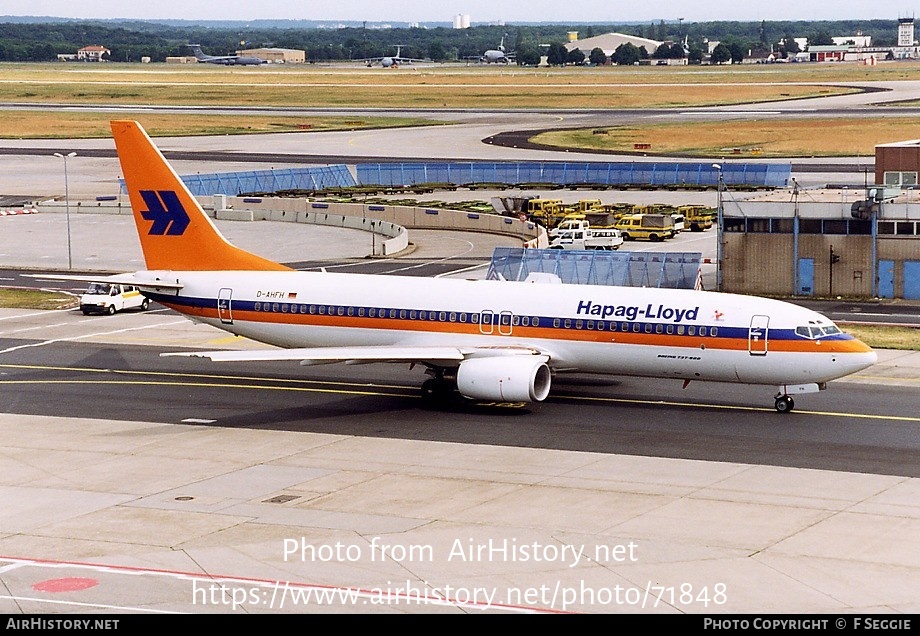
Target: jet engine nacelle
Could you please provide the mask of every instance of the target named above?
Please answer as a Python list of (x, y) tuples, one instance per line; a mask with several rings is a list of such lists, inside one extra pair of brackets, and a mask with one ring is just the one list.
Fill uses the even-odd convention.
[(456, 380), (459, 392), (465, 397), (482, 400), (514, 402), (538, 402), (544, 400), (550, 391), (551, 381), (551, 373), (544, 356), (524, 356), (513, 355), (482, 358), (474, 358), (463, 361), (458, 368)]

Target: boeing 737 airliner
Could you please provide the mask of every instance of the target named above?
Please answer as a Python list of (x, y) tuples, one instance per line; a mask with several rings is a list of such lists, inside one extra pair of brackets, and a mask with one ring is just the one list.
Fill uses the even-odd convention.
[(170, 354), (205, 357), (215, 361), (287, 360), (306, 365), (340, 362), (399, 362), (424, 364), (431, 378), (422, 385), (423, 396), (437, 398), (456, 393), (473, 400), (537, 403), (549, 396), (553, 375), (564, 371), (775, 386), (775, 409), (786, 413), (794, 407), (792, 396), (824, 390), (827, 382), (864, 369), (877, 361), (875, 352), (816, 312), (777, 300), (705, 291), (556, 284), (549, 289), (540, 283), (367, 275), (296, 271), (228, 244), (137, 121), (112, 121), (112, 129), (147, 267), (146, 271), (111, 277), (112, 281), (137, 285), (147, 297), (200, 322), (277, 347), (258, 351), (204, 351)]

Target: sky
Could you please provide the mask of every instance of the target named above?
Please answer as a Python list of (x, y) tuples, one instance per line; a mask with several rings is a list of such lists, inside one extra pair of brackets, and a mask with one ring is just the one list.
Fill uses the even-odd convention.
[(110, 18), (212, 20), (296, 19), (384, 22), (453, 22), (456, 15), (469, 15), (472, 25), (523, 22), (551, 22), (559, 24), (597, 22), (620, 23), (637, 21), (696, 22), (717, 20), (738, 21), (884, 19), (895, 21), (900, 17), (914, 17), (916, 12), (910, 3), (900, 0), (823, 0), (727, 2), (723, 0), (695, 0), (691, 3), (672, 0), (645, 0), (641, 2), (619, 2), (615, 0), (581, 0), (575, 3), (547, 0), (346, 0), (321, 2), (314, 0), (158, 0), (154, 2), (126, 2), (122, 0), (0, 0), (0, 16), (48, 16), (74, 18)]

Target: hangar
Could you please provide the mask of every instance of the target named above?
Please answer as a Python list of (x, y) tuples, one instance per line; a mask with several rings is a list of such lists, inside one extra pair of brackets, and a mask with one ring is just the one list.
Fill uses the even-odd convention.
[(255, 57), (270, 63), (277, 64), (303, 64), (306, 60), (306, 55), (305, 51), (301, 50), (278, 48), (258, 48), (252, 49), (235, 51), (238, 56)]
[(639, 48), (644, 47), (651, 56), (662, 43), (662, 42), (636, 36), (627, 35), (620, 33), (612, 32), (596, 36), (583, 39), (572, 39), (564, 45), (569, 52), (577, 48), (587, 55), (591, 51), (595, 48), (601, 48), (608, 58), (614, 53), (619, 46), (626, 43), (630, 43)]

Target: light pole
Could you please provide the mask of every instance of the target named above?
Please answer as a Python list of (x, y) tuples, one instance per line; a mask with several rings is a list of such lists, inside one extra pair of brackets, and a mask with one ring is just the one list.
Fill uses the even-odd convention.
[(717, 291), (722, 291), (722, 270), (723, 214), (723, 174), (721, 164), (713, 163), (712, 167), (718, 171), (717, 198), (717, 254), (716, 287)]
[(67, 229), (68, 264), (68, 270), (72, 269), (71, 227), (70, 226), (69, 201), (69, 191), (67, 165), (67, 159), (76, 156), (77, 152), (71, 152), (65, 155), (61, 153), (54, 153), (54, 156), (62, 159), (64, 163), (65, 191), (65, 209)]

